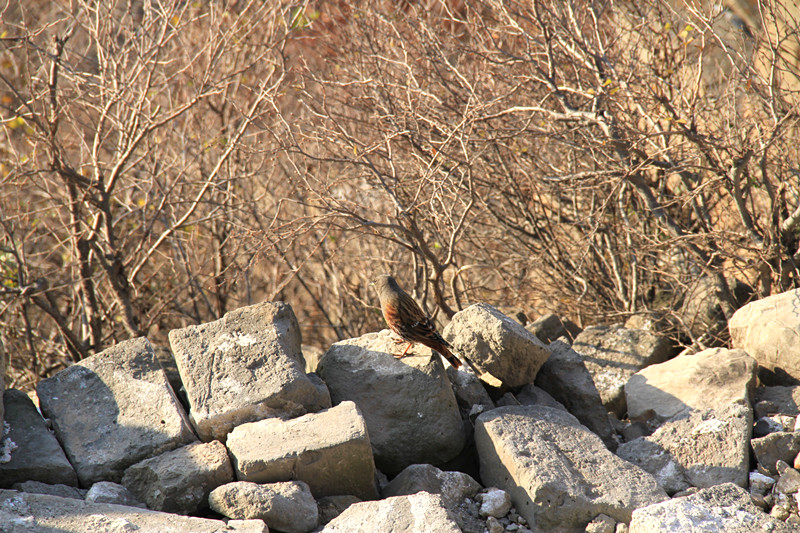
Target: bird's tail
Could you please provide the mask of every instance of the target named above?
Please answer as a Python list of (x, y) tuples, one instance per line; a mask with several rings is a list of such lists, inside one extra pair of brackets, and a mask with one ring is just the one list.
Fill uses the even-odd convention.
[(453, 367), (457, 369), (462, 366), (462, 362), (452, 353), (448, 344), (443, 343), (436, 349)]
[[(443, 339), (441, 346), (442, 350), (437, 350), (453, 367), (457, 369), (462, 366), (461, 360), (453, 354), (451, 345)], [(479, 371), (468, 358), (462, 356), (463, 359), (478, 378), (480, 378), (483, 372)]]

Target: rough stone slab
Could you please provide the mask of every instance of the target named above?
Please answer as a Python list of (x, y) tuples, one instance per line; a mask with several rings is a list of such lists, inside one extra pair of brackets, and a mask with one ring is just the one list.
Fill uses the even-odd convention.
[(442, 335), (453, 345), (454, 351), (469, 359), (480, 371), (489, 373), (508, 387), (516, 387), (533, 383), (539, 369), (549, 356), (549, 349), (534, 335), (513, 319), (504, 315), (490, 304), (478, 303), (455, 314), (450, 322), (444, 329)]
[(340, 494), (352, 494), (364, 499), (377, 498), (377, 489), (375, 485), (375, 467), (366, 424), (356, 404), (346, 401), (332, 408), (290, 420), (270, 419), (244, 424), (235, 428), (228, 437), (227, 443), (237, 480), (264, 483), (283, 481), (301, 480), (307, 483), (315, 497)]
[(240, 524), (230, 527), (220, 520), (195, 518), (132, 507), (103, 503), (91, 503), (80, 500), (49, 495), (26, 493), (8, 490), (0, 490), (0, 524), (4, 533), (74, 533), (101, 532), (172, 533), (211, 533), (233, 531), (241, 531), (263, 532), (263, 522), (258, 523)]
[(583, 357), (587, 369), (591, 375), (605, 407), (619, 417), (623, 417), (626, 412), (624, 385), (633, 374), (647, 366), (663, 362), (673, 355), (673, 348), (667, 338), (646, 330), (638, 329), (630, 329), (618, 325), (614, 326), (594, 326), (586, 328), (575, 339), (572, 348)]
[(615, 450), (618, 444), (615, 432), (612, 427), (596, 386), (582, 356), (575, 352), (570, 345), (560, 340), (555, 340), (549, 346), (551, 353), (550, 357), (541, 367), (535, 381), (536, 385), (548, 393), (563, 405), (582, 423), (599, 436), (610, 450)]
[(800, 385), (800, 345), (797, 340), (800, 333), (800, 288), (774, 295), (749, 303), (737, 310), (731, 318), (728, 325), (731, 336), (731, 344), (733, 348), (740, 348), (756, 359), (759, 367), (759, 377), (766, 385)]
[(197, 443), (188, 445), (145, 460), (133, 465), (126, 470), (122, 480), (123, 485), (151, 509), (182, 514), (191, 514), (207, 506), (209, 493), (218, 486), (234, 481), (233, 471), (226, 447), (218, 441), (207, 443)]
[(440, 495), (421, 492), (413, 495), (391, 497), (383, 500), (357, 503), (351, 505), (322, 529), (321, 533), (461, 533), (460, 529), (445, 507)]
[(48, 484), (37, 481), (27, 481), (20, 483), (15, 483), (11, 488), (16, 491), (50, 495), (83, 500), (88, 492), (88, 489), (82, 489), (72, 486), (60, 484)]
[(783, 461), (789, 464), (793, 464), (795, 458), (800, 452), (800, 432), (775, 432), (764, 437), (752, 439), (751, 443), (756, 459), (761, 466), (771, 474), (777, 474), (776, 464), (778, 460)]
[(413, 494), (424, 491), (433, 494), (440, 494), (446, 507), (452, 510), (466, 498), (474, 496), (482, 487), (479, 483), (466, 473), (450, 471), (443, 471), (431, 465), (410, 465), (394, 478), (382, 491), (382, 498)]
[(599, 438), (564, 411), (538, 406), (499, 407), (478, 417), (475, 428), (475, 440), (480, 459), (481, 478), (484, 485), (497, 487), (509, 492), (517, 510), (528, 522), (533, 530), (554, 531), (582, 530), (597, 515), (603, 513), (619, 521), (629, 521), (634, 509), (664, 500), (668, 497), (651, 475), (611, 453)]
[(756, 361), (742, 350), (731, 350), (723, 348), (711, 348), (692, 355), (682, 355), (660, 364), (651, 365), (634, 374), (625, 385), (628, 413), (631, 420), (645, 420), (655, 416), (658, 420), (663, 421), (692, 410), (715, 409), (722, 408), (737, 402), (748, 406), (752, 404), (756, 383)]
[(7, 463), (0, 460), (0, 488), (9, 488), (15, 483), (29, 481), (38, 481), (54, 485), (59, 484), (78, 486), (78, 479), (74, 469), (67, 459), (60, 445), (31, 400), (24, 392), (9, 388), (2, 395), (4, 399), (6, 421), (10, 431), (4, 436), (7, 440), (6, 448), (10, 450), (10, 459)]
[(296, 416), (330, 407), (330, 403), (305, 373), (299, 326), (290, 305), (282, 302), (257, 304), (232, 311), (217, 321), (170, 331), (169, 340), (190, 403), (190, 417), (202, 441), (223, 440), (236, 425), (273, 416)]
[(389, 475), (394, 475), (410, 464), (426, 464), (442, 465), (458, 455), (465, 443), (464, 427), (455, 396), (438, 354), (434, 356), (429, 348), (415, 345), (411, 353), (424, 355), (397, 359), (392, 355), (403, 349), (388, 330), (334, 343), (320, 361), (317, 371), (327, 384), (334, 404), (348, 400), (357, 404), (366, 421), (378, 468)]
[(669, 494), (673, 494), (692, 486), (703, 488), (730, 482), (747, 488), (749, 469), (749, 457), (750, 439), (753, 425), (752, 412), (749, 405), (740, 400), (734, 403), (714, 409), (693, 410), (689, 413), (682, 413), (667, 421), (650, 436), (637, 438), (620, 446), (617, 451), (618, 455), (652, 474)]
[(317, 504), (307, 484), (301, 481), (296, 481), (261, 484), (240, 481), (223, 485), (213, 490), (209, 496), (210, 507), (215, 511), (227, 517), (238, 519), (261, 519), (271, 528), (287, 533), (308, 533), (317, 527), (319, 516)]
[(126, 341), (82, 361), (37, 384), (37, 393), (42, 411), (52, 422), (55, 433), (84, 487), (101, 480), (119, 482), (126, 467), (141, 460), (197, 440), (147, 338), (142, 337)]
[(737, 533), (770, 532), (775, 533), (787, 533), (797, 529), (772, 517), (762, 511), (753, 504), (747, 491), (733, 483), (728, 483), (705, 489), (689, 496), (677, 498), (634, 510), (628, 533), (703, 533), (714, 532)]

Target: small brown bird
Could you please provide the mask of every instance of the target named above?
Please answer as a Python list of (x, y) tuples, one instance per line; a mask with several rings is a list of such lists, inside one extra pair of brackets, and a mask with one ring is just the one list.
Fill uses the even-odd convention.
[(461, 361), (452, 354), (450, 344), (439, 335), (433, 324), (414, 299), (401, 289), (394, 278), (388, 275), (380, 275), (371, 282), (377, 289), (383, 314), (389, 328), (409, 344), (401, 355), (394, 357), (403, 358), (414, 343), (420, 343), (438, 352), (457, 369), (462, 365)]

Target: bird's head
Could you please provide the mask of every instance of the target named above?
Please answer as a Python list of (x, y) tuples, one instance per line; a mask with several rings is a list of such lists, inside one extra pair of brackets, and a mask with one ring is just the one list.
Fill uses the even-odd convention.
[(387, 274), (383, 274), (376, 277), (370, 281), (370, 285), (375, 287), (376, 290), (380, 293), (384, 290), (390, 288), (397, 288), (398, 286), (396, 280), (391, 276)]

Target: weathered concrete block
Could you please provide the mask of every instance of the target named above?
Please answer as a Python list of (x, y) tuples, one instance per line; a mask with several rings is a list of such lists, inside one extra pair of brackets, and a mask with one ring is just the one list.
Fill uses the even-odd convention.
[(454, 394), (438, 355), (433, 355), (429, 348), (416, 345), (413, 350), (414, 356), (407, 356), (400, 360), (392, 356), (403, 347), (397, 345), (388, 329), (333, 344), (320, 361), (317, 371), (327, 384), (334, 403), (350, 400), (357, 404), (366, 421), (378, 468), (389, 475), (396, 474), (410, 464), (443, 464), (457, 456), (464, 446), (465, 440), (462, 420)]
[(308, 533), (317, 527), (319, 516), (318, 506), (307, 484), (301, 481), (293, 481), (263, 484), (239, 481), (220, 486), (209, 494), (209, 502), (212, 509), (227, 517), (239, 519), (261, 519), (271, 528), (287, 533)]
[(504, 315), (491, 305), (479, 303), (455, 314), (450, 323), (443, 329), (443, 335), (454, 347), (455, 351), (470, 360), (480, 371), (487, 372), (511, 388), (533, 383), (539, 369), (550, 355), (549, 349), (534, 335), (514, 320)]
[(226, 525), (222, 520), (217, 520), (182, 516), (139, 508), (105, 503), (95, 503), (49, 495), (0, 490), (0, 526), (11, 526), (1, 531), (12, 533), (82, 533), (108, 532), (165, 533), (169, 532), (192, 533), (221, 533), (230, 531), (260, 533), (265, 533), (265, 527), (262, 521), (248, 521), (244, 523)]
[(74, 469), (67, 459), (60, 445), (29, 397), (21, 391), (9, 389), (2, 394), (6, 408), (6, 419), (9, 429), (6, 446), (10, 451), (9, 462), (4, 462), (0, 458), (0, 488), (9, 488), (14, 483), (32, 480), (50, 484), (78, 485), (78, 479)]
[(664, 500), (668, 497), (651, 475), (611, 453), (599, 438), (579, 423), (572, 415), (560, 410), (535, 406), (499, 407), (480, 415), (475, 425), (475, 439), (480, 459), (481, 478), (484, 485), (501, 488), (509, 492), (518, 512), (525, 517), (535, 531), (581, 531), (597, 515), (603, 513), (619, 521), (629, 521), (633, 509)]
[(196, 440), (194, 433), (159, 364), (148, 340), (142, 337), (126, 341), (82, 361), (39, 383), (36, 388), (42, 411), (52, 422), (54, 430), (76, 472), (82, 485), (87, 487), (96, 481), (105, 480), (119, 482), (125, 469), (133, 463)]
[(209, 493), (218, 486), (233, 481), (233, 470), (225, 447), (219, 440), (208, 443), (194, 443), (142, 461), (128, 468), (122, 479), (122, 484), (126, 487), (139, 499), (147, 504), (148, 508), (161, 511), (189, 514), (206, 507)]
[(297, 416), (331, 406), (328, 398), (305, 374), (299, 326), (290, 305), (280, 302), (259, 304), (229, 312), (221, 320), (171, 331), (169, 337), (173, 354), (186, 390), (190, 407), (190, 417), (202, 441), (225, 440), (226, 435), (237, 425), (273, 416)]
[(296, 480), (302, 480), (308, 484), (315, 497), (340, 494), (352, 494), (364, 499), (372, 499), (378, 497), (375, 482), (375, 467), (365, 421), (355, 404), (348, 401), (326, 410), (289, 420), (273, 418), (245, 424), (237, 427), (229, 434), (227, 443), (237, 480), (261, 483)]

